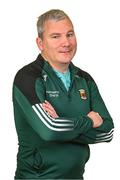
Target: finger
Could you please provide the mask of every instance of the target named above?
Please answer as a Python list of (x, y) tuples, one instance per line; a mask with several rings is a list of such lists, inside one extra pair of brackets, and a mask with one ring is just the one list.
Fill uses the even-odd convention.
[(47, 107), (51, 109), (52, 110), (54, 110), (53, 106), (47, 101), (44, 101), (46, 102), (42, 104), (46, 106), (44, 107)]
[(53, 106), (46, 100), (45, 99), (45, 103), (49, 105), (49, 106), (53, 108)]
[(96, 114), (99, 115), (98, 111)]
[(43, 103), (43, 107), (48, 108), (52, 110), (54, 110), (49, 104)]
[(54, 113), (52, 110), (47, 107), (43, 107), (46, 112), (50, 115), (53, 115)]
[(42, 108), (52, 117), (55, 118), (59, 117), (58, 116), (55, 111), (50, 109), (51, 108), (45, 107)]
[(52, 113), (56, 114), (56, 113), (55, 109), (50, 106), (47, 104), (43, 103), (43, 108), (48, 111)]

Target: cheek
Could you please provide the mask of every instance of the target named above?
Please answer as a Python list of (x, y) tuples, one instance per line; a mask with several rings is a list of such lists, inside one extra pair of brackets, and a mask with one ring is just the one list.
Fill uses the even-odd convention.
[(56, 47), (55, 43), (53, 42), (46, 42), (44, 45), (44, 49), (45, 49), (50, 51), (51, 49), (51, 51), (55, 49)]
[(73, 46), (77, 46), (76, 38), (72, 43)]

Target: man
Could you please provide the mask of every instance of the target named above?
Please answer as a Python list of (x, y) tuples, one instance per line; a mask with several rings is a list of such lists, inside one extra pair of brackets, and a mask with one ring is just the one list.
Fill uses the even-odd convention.
[(76, 52), (77, 44), (73, 25), (69, 17), (61, 10), (50, 10), (39, 17), (37, 22), (38, 36), (36, 40), (38, 47), (41, 52), (35, 61), (19, 70), (15, 78), (13, 88), (13, 100), (15, 121), (19, 143), (19, 149), (17, 157), (17, 168), (15, 176), (15, 179), (83, 179), (85, 164), (88, 161), (90, 153), (88, 144), (91, 144), (111, 141), (113, 136), (113, 123), (111, 118), (101, 97), (96, 84), (93, 79), (89, 74), (75, 66), (71, 61)]

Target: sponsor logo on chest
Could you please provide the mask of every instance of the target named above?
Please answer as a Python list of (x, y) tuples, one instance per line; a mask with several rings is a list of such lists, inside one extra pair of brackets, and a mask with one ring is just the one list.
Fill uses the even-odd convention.
[(56, 97), (59, 97), (59, 91), (46, 91), (46, 94), (50, 97), (54, 97), (52, 98)]

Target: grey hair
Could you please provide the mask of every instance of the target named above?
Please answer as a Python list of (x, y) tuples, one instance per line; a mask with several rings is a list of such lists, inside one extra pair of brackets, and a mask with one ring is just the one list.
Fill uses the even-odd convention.
[(37, 25), (37, 29), (38, 35), (41, 39), (43, 39), (44, 25), (44, 23), (48, 20), (52, 20), (59, 21), (64, 19), (67, 18), (71, 23), (72, 25), (72, 23), (69, 17), (64, 11), (57, 9), (52, 9), (48, 11), (38, 17)]

